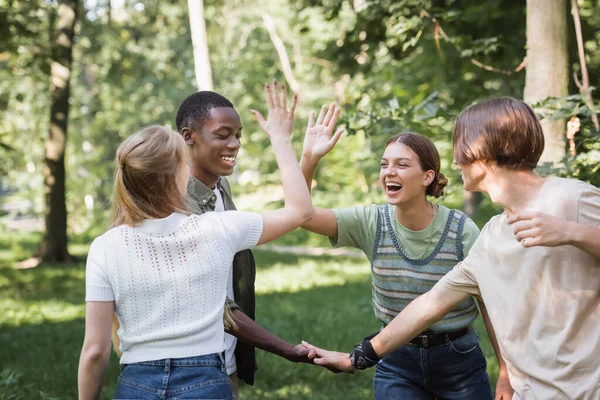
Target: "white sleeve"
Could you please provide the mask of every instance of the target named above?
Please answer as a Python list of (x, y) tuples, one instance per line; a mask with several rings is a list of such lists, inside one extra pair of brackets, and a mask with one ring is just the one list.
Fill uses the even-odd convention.
[(86, 301), (91, 301), (106, 302), (115, 300), (112, 288), (109, 280), (105, 263), (105, 250), (100, 236), (94, 240), (90, 247), (86, 264)]
[(256, 213), (240, 211), (225, 211), (225, 212), (216, 213), (223, 226), (227, 242), (234, 253), (255, 247), (261, 237), (263, 229), (263, 222), (262, 215)]

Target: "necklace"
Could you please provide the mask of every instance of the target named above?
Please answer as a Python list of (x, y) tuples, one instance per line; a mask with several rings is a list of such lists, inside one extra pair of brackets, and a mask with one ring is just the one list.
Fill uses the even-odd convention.
[[(406, 251), (399, 242), (399, 248), (401, 252), (404, 257), (410, 260), (420, 260), (428, 251), (430, 247), (435, 230), (435, 222), (437, 215), (438, 207), (431, 203), (430, 203), (433, 215), (432, 219), (429, 225), (431, 228), (431, 232), (427, 240), (427, 244), (424, 250), (420, 254), (415, 257), (408, 255)], [(395, 214), (393, 220), (397, 227), (400, 228), (397, 218)], [(396, 229), (399, 235), (406, 241), (408, 241), (402, 234), (400, 229)]]

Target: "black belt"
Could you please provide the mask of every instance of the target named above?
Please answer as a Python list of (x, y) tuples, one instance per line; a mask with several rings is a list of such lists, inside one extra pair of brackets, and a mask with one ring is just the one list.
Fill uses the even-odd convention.
[(442, 344), (446, 344), (463, 336), (470, 332), (471, 328), (472, 327), (468, 326), (459, 330), (445, 333), (436, 333), (429, 331), (423, 332), (416, 337), (411, 340), (408, 344), (411, 345), (426, 348), (437, 346)]

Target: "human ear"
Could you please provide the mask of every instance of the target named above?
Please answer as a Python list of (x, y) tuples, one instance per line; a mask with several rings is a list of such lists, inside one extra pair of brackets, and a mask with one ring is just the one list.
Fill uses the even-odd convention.
[(190, 128), (185, 127), (185, 128), (182, 129), (181, 133), (184, 140), (187, 145), (191, 145), (194, 143), (193, 132)]
[(435, 178), (435, 172), (432, 170), (428, 170), (430, 171), (427, 171), (423, 182), (423, 186), (427, 187), (432, 184)]

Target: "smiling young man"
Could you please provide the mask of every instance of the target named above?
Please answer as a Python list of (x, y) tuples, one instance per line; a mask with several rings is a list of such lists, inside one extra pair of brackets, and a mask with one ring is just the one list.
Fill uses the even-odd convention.
[[(188, 196), (194, 212), (202, 213), (212, 211), (236, 210), (226, 176), (232, 175), (241, 145), (242, 127), (240, 117), (229, 100), (215, 92), (203, 91), (193, 94), (184, 100), (179, 108), (176, 119), (176, 126), (189, 148), (191, 174), (188, 184)], [(233, 310), (232, 315), (237, 327), (235, 337), (226, 333), (226, 367), (232, 381), (235, 399), (239, 398), (238, 378), (252, 386), (256, 367), (254, 347), (258, 347), (294, 362), (310, 362), (306, 356), (308, 351), (301, 345), (294, 346), (271, 334), (253, 321), (255, 316), (255, 263), (251, 250), (244, 250), (235, 256), (227, 290), (229, 299), (235, 301), (229, 303)]]
[[(454, 155), (462, 172), (466, 190), (489, 193), (492, 201), (501, 205), (505, 212), (492, 218), (485, 226), (467, 257), (449, 272), (428, 292), (415, 299), (384, 329), (372, 339), (363, 341), (351, 354), (326, 351), (315, 347), (311, 349), (316, 355), (315, 364), (334, 366), (345, 371), (370, 367), (377, 364), (379, 360), (443, 317), (453, 307), (470, 296), (482, 298), (487, 308), (503, 356), (506, 362), (511, 384), (515, 391), (513, 399), (600, 400), (600, 260), (592, 242), (581, 240), (549, 241), (542, 247), (536, 238), (542, 221), (552, 217), (554, 222), (593, 232), (600, 228), (600, 189), (578, 180), (538, 176), (534, 171), (544, 148), (544, 139), (541, 127), (532, 109), (522, 101), (510, 98), (491, 99), (469, 107), (458, 117), (454, 134)], [(521, 220), (534, 219), (533, 224), (522, 227), (514, 227), (517, 214)], [(534, 241), (535, 247), (529, 247), (528, 240)]]

